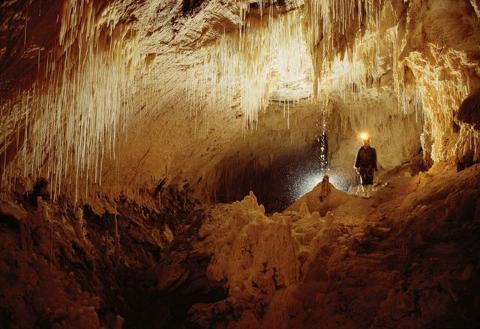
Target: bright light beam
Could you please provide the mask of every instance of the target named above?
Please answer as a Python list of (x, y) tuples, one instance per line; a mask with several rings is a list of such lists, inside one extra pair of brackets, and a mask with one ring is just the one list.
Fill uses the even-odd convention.
[(313, 190), (322, 180), (325, 174), (329, 176), (329, 182), (337, 189), (344, 191), (348, 189), (348, 185), (344, 178), (332, 172), (328, 171), (323, 173), (322, 172), (318, 173), (308, 173), (300, 178), (295, 190), (295, 200), (301, 197), (307, 193)]

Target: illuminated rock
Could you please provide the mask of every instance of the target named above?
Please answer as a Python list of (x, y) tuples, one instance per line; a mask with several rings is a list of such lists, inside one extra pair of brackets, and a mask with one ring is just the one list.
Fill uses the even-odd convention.
[[(1, 2), (0, 43), (0, 284), (0, 326), (81, 328), (183, 325), (186, 317), (204, 327), (262, 328), (372, 328), (475, 327), (479, 320), (473, 310), (480, 304), (474, 288), (478, 286), (478, 164), (480, 154), (477, 91), (480, 86), (480, 33), (478, 0), (363, 0), (253, 1), (67, 0), (41, 1), (11, 0)], [(357, 183), (352, 161), (359, 146), (358, 132), (367, 130), (378, 153), (381, 174), (388, 182), (367, 201), (342, 192)], [(326, 196), (314, 187), (324, 173), (312, 155), (322, 135), (328, 136), (328, 173), (335, 188)], [(48, 183), (48, 188), (34, 189), (39, 181)], [(289, 197), (273, 198), (278, 190)], [(300, 170), (286, 172), (288, 165)]]

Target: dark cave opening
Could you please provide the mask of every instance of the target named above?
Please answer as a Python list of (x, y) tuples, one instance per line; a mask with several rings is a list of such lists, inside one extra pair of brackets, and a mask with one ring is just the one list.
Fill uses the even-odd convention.
[(284, 210), (303, 195), (313, 189), (322, 179), (324, 175), (329, 175), (331, 183), (338, 189), (346, 191), (354, 183), (349, 175), (344, 175), (342, 169), (328, 167), (328, 163), (322, 159), (322, 155), (315, 142), (312, 147), (275, 158), (268, 167), (261, 167), (256, 158), (240, 166), (231, 166), (232, 158), (224, 162), (224, 169), (217, 188), (215, 197), (217, 202), (227, 203), (243, 199), (251, 191), (256, 195), (259, 204), (263, 204), (267, 213), (279, 212)]

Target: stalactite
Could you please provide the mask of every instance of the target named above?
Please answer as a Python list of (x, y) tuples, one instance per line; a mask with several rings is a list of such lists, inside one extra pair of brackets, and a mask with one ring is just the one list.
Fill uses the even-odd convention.
[[(302, 19), (302, 13), (297, 11), (274, 18), (270, 15), (261, 19), (256, 18), (246, 19), (244, 28), (236, 35), (224, 35), (213, 45), (203, 50), (203, 57), (191, 69), (186, 92), (191, 108), (196, 112), (201, 109), (214, 110), (227, 109), (237, 103), (244, 115), (245, 127), (255, 127), (258, 122), (258, 113), (267, 107), (271, 98), (275, 98), (275, 93), (288, 85), (288, 89), (295, 89), (299, 92), (290, 96), (282, 92), (283, 98), (277, 100), (290, 102), (300, 98), (310, 97), (312, 80), (311, 62), (307, 54), (305, 41), (301, 23)], [(197, 79), (198, 75), (205, 79)]]
[[(24, 129), (24, 142), (20, 144), (22, 157), (17, 156), (14, 162), (5, 168), (2, 179), (2, 187), (7, 187), (16, 167), (22, 167), (23, 161), (24, 176), (33, 178), (44, 176), (51, 182), (53, 198), (58, 196), (63, 187), (74, 184), (77, 197), (79, 184), (87, 188), (90, 182), (98, 182), (105, 154), (113, 156), (118, 133), (125, 129), (130, 105), (128, 96), (135, 89), (131, 62), (134, 47), (128, 46), (127, 41), (133, 42), (128, 28), (106, 12), (99, 16), (93, 2), (85, 0), (77, 1), (70, 0), (65, 3), (62, 16), (58, 50), (48, 55), (45, 77), (37, 82), (32, 89), (19, 95), (17, 102), (4, 104), (1, 110), (12, 114), (13, 125)], [(9, 141), (2, 139), (5, 149)], [(15, 117), (15, 113), (22, 113), (21, 117)]]
[[(44, 177), (50, 180), (54, 199), (66, 187), (77, 192), (77, 196), (87, 195), (90, 184), (101, 183), (104, 162), (108, 159), (118, 159), (118, 140), (126, 136), (126, 127), (134, 115), (132, 99), (138, 96), (147, 109), (142, 119), (154, 114), (156, 119), (162, 117), (157, 100), (169, 98), (174, 101), (182, 91), (185, 95), (191, 115), (194, 136), (207, 129), (217, 111), (233, 111), (243, 116), (244, 128), (257, 128), (260, 112), (273, 102), (283, 105), (286, 126), (290, 127), (290, 109), (297, 101), (309, 98), (318, 105), (320, 117), (323, 102), (335, 93), (344, 101), (357, 99), (372, 88), (393, 88), (399, 112), (409, 115), (415, 111), (418, 120), (425, 119), (433, 145), (432, 153), (435, 161), (450, 158), (468, 146), (478, 149), (478, 134), (462, 125), (458, 138), (451, 138), (453, 116), (460, 102), (470, 91), (468, 70), (477, 64), (454, 50), (440, 50), (430, 45), (405, 57), (403, 53), (407, 46), (406, 25), (411, 24), (409, 16), (404, 23), (397, 17), (392, 2), (381, 0), (329, 0), (289, 1), (286, 9), (278, 10), (278, 1), (262, 0), (254, 4), (249, 1), (231, 2), (238, 10), (238, 30), (233, 33), (225, 33), (210, 44), (199, 49), (175, 49), (184, 63), (161, 62), (156, 53), (149, 62), (155, 61), (156, 70), (137, 78), (146, 71), (137, 64), (146, 55), (137, 50), (135, 36), (127, 23), (120, 21), (114, 7), (88, 0), (67, 0), (60, 16), (61, 25), (57, 49), (49, 52), (39, 48), (37, 62), (46, 61), (46, 75), (16, 99), (0, 104), (0, 111), (3, 121), (0, 127), (0, 150), (3, 154), (1, 188), (8, 187), (20, 172), (31, 180)], [(174, 90), (158, 95), (164, 84), (182, 81), (181, 92)], [(25, 31), (24, 42), (28, 43), (28, 18), (21, 24)], [(7, 150), (17, 148), (15, 160), (7, 159)], [(165, 67), (177, 67), (167, 72), (160, 72)], [(404, 7), (410, 9), (410, 2), (404, 2)], [(154, 74), (163, 76), (155, 80)], [(198, 120), (202, 114), (206, 120)]]

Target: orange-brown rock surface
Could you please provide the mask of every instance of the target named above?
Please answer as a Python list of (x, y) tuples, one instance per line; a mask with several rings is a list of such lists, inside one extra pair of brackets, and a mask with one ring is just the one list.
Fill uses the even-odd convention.
[[(479, 305), (478, 293), (479, 289), (477, 241), (479, 214), (479, 186), (477, 165), (461, 173), (454, 173), (453, 168), (437, 167), (418, 176), (398, 175), (369, 199), (355, 198), (334, 190), (324, 202), (329, 204), (328, 198), (337, 200), (326, 215), (320, 216), (319, 186), (300, 200), (289, 210), (266, 218), (252, 196), (247, 196), (242, 202), (218, 207), (202, 229), (205, 240), (200, 243), (202, 250), (207, 246), (213, 254), (208, 272), (213, 278), (224, 281), (229, 290), (227, 299), (216, 303), (194, 305), (189, 314), (203, 327), (230, 328), (316, 328), (320, 326), (330, 328), (472, 328), (478, 325), (480, 320), (474, 311)], [(290, 274), (295, 268), (298, 272), (295, 276)], [(288, 233), (283, 229), (286, 224), (289, 228)]]
[[(47, 177), (57, 191), (69, 192), (74, 198), (90, 198), (98, 191), (127, 194), (134, 199), (143, 188), (152, 189), (164, 178), (179, 183), (188, 179), (202, 200), (215, 200), (216, 187), (228, 176), (240, 175), (227, 160), (239, 156), (245, 164), (255, 162), (260, 168), (271, 167), (270, 162), (308, 148), (323, 125), (323, 114), (335, 138), (331, 138), (331, 156), (334, 167), (350, 168), (349, 159), (359, 129), (371, 130), (374, 141), (383, 153), (382, 166), (389, 169), (406, 161), (422, 149), (426, 161), (455, 161), (471, 153), (478, 160), (478, 133), (467, 120), (455, 122), (461, 103), (479, 88), (478, 55), (479, 32), (478, 3), (472, 0), (387, 1), (351, 0), (332, 1), (328, 0), (255, 2), (187, 1), (166, 3), (159, 1), (9, 1), (2, 4), (1, 66), (2, 148), (2, 185), (8, 189), (20, 169), (32, 183), (39, 177)], [(33, 151), (47, 146), (47, 152)]]
[[(480, 158), (479, 103), (480, 73), (480, 2), (476, 0), (307, 0), (237, 1), (229, 0), (8, 0), (0, 2), (0, 328), (480, 328), (479, 274)], [(357, 183), (352, 164), (360, 143), (358, 133), (367, 130), (378, 153), (379, 181), (370, 200), (352, 195)], [(309, 191), (321, 177), (319, 156), (326, 157), (333, 185), (327, 196), (318, 186)]]

